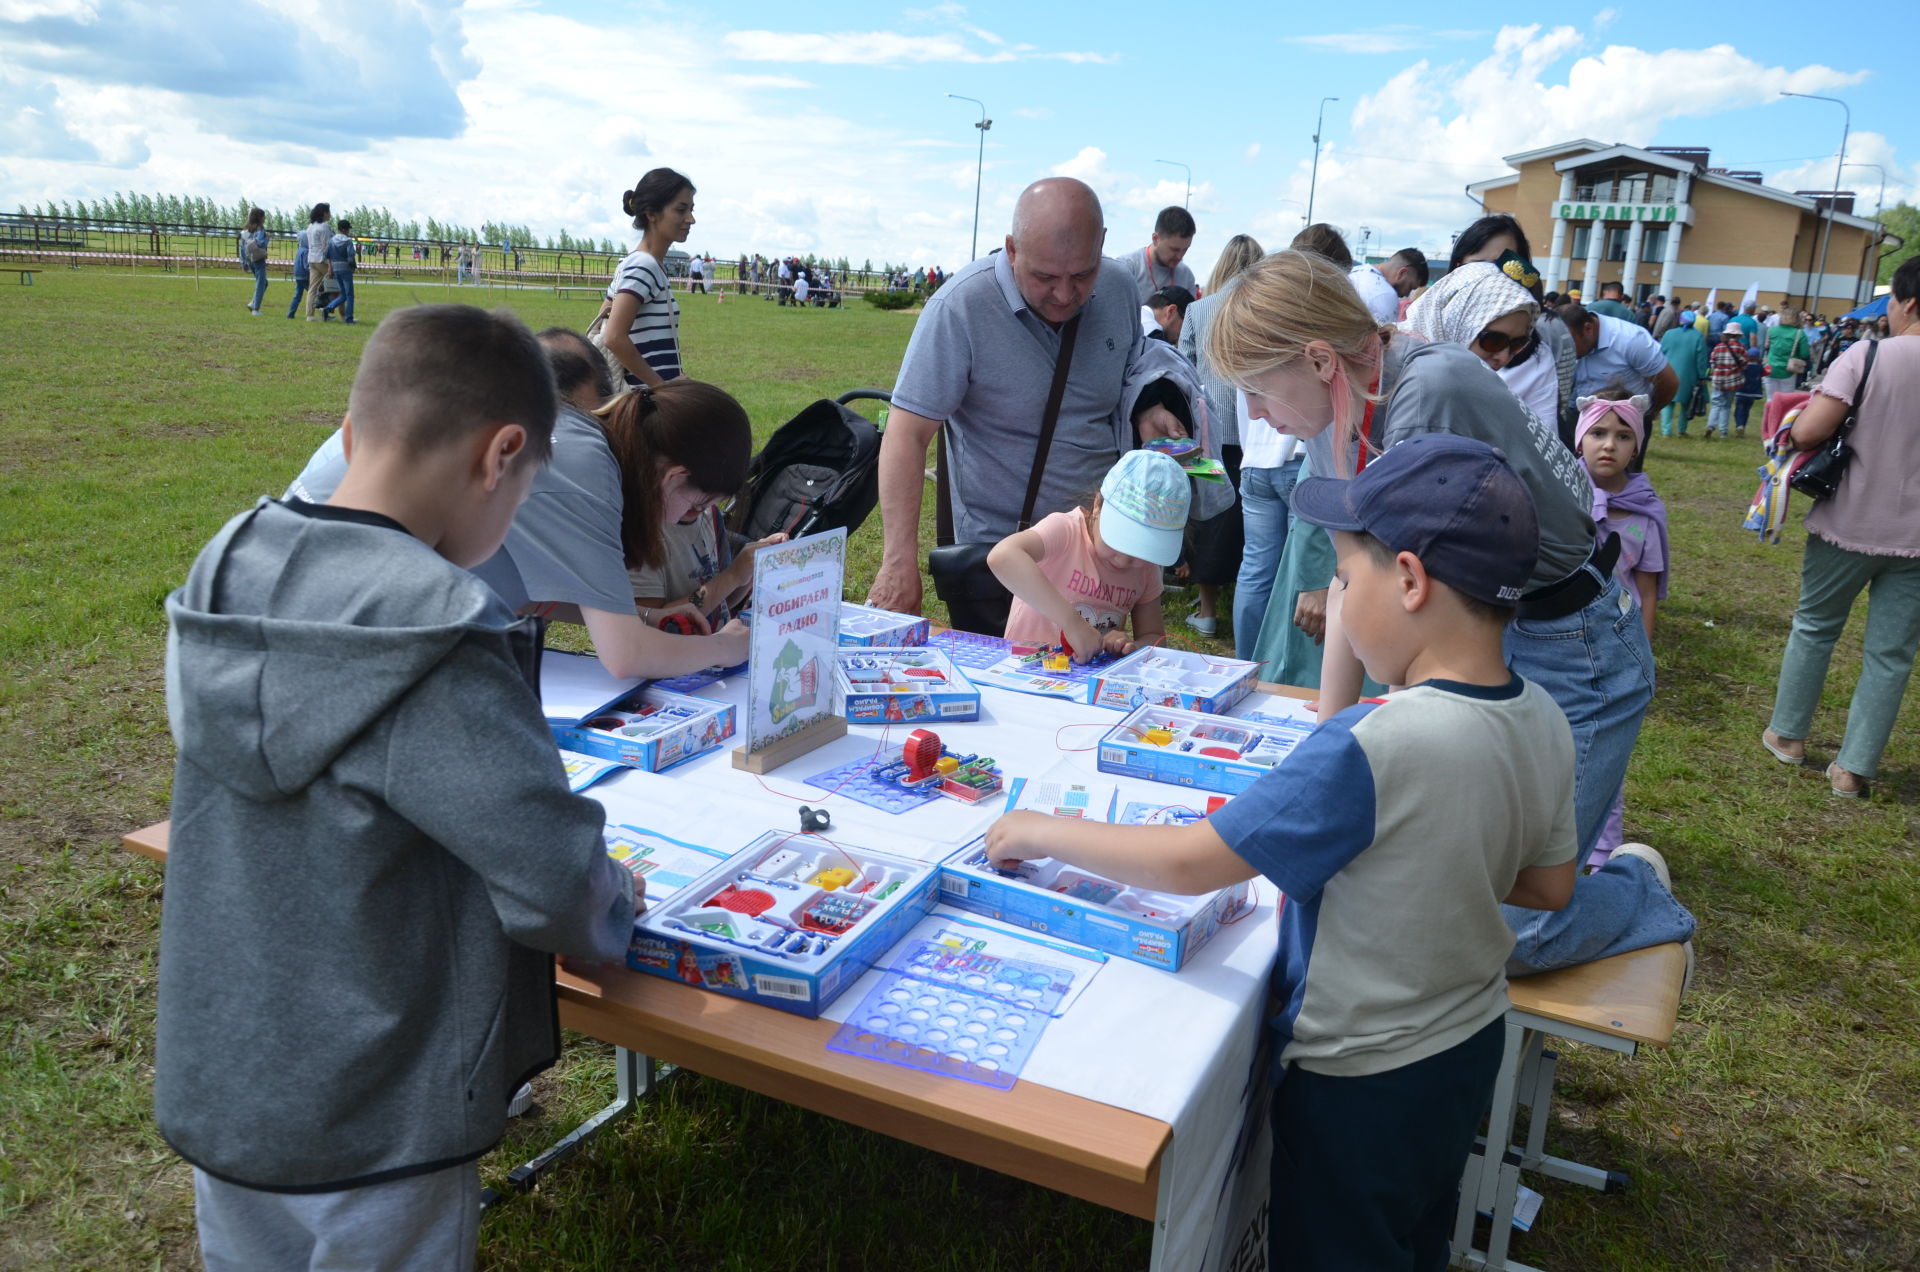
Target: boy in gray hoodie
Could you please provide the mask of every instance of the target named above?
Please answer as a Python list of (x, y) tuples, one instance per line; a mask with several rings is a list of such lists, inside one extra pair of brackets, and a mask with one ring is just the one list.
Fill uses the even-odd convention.
[(184, 586), (168, 598), (167, 696), (178, 754), (160, 950), (155, 1109), (161, 1134), (193, 1166), (202, 1252), (209, 1269), (471, 1267), (480, 1202), (475, 1160), (500, 1139), (510, 1094), (559, 1054), (552, 952), (617, 962), (632, 936), (636, 881), (606, 854), (599, 805), (570, 793), (534, 690), (539, 634), (466, 569), (496, 552), (536, 469), (546, 462), (557, 406), (544, 352), (512, 314), (436, 304), (392, 313), (367, 344), (349, 401), (347, 475), (327, 504), (263, 501), (227, 524), (201, 553)]

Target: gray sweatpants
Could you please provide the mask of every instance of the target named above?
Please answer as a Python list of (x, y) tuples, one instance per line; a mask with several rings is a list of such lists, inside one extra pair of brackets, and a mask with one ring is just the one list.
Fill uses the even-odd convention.
[(476, 1164), (471, 1162), (435, 1172), (365, 1187), (315, 1194), (272, 1193), (221, 1181), (194, 1169), (196, 1217), (203, 1259), (208, 1272), (406, 1272), (417, 1269), (471, 1272), (475, 1264), (481, 1193)]

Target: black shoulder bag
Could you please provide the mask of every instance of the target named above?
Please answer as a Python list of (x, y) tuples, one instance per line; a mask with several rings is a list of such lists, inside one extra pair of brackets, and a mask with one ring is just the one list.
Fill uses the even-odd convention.
[[(936, 438), (937, 544), (928, 554), (928, 567), (937, 597), (948, 606), (950, 627), (998, 636), (1004, 633), (1013, 597), (992, 573), (986, 558), (997, 541), (956, 543), (944, 424)], [(1047, 401), (1017, 529), (1030, 529), (1066, 386), (1080, 317), (1078, 313), (1061, 329), (1061, 344)]]
[(1864, 401), (1877, 349), (1875, 342), (1869, 344), (1865, 363), (1852, 405), (1834, 432), (1821, 447), (1796, 470), (1789, 481), (1792, 489), (1814, 500), (1825, 500), (1833, 496), (1853, 455), (1847, 439), (1856, 421), (1860, 403)]

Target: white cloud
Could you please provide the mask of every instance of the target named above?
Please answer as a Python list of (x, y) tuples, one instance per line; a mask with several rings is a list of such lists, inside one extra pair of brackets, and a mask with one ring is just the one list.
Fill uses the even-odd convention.
[(1010, 44), (991, 33), (970, 27), (959, 32), (922, 36), (890, 31), (836, 32), (832, 33), (778, 32), (761, 29), (730, 31), (723, 38), (729, 55), (739, 60), (842, 65), (877, 65), (943, 63), (979, 64), (1039, 60), (1058, 60), (1073, 63), (1100, 63), (1114, 60), (1112, 55), (1081, 51), (1043, 51), (1030, 44)]
[(1052, 109), (1047, 107), (1021, 107), (1009, 112), (1014, 117), (1032, 120), (1044, 120), (1052, 118), (1054, 113)]
[(1256, 141), (1249, 144), (1243, 153), (1243, 157), (1246, 162), (1252, 162), (1258, 159), (1262, 150), (1262, 146), (1260, 142)]
[[(1889, 207), (1901, 201), (1920, 202), (1920, 163), (1900, 164), (1892, 143), (1882, 133), (1867, 131), (1850, 135), (1840, 188), (1855, 193), (1855, 211), (1862, 216), (1873, 216), (1884, 183), (1884, 204)], [(1837, 153), (1830, 154), (1767, 172), (1766, 184), (1784, 190), (1826, 190), (1833, 187)]]
[(1093, 146), (1083, 148), (1070, 159), (1054, 165), (1049, 170), (1051, 175), (1075, 178), (1085, 182), (1099, 192), (1103, 184), (1111, 184), (1113, 175), (1107, 165), (1108, 156), (1104, 150)]
[(651, 155), (652, 151), (646, 140), (646, 132), (640, 121), (630, 116), (615, 116), (602, 121), (594, 131), (593, 140), (596, 147), (602, 154), (630, 157)]
[(1434, 30), (1406, 24), (1386, 24), (1367, 30), (1350, 32), (1326, 33), (1282, 37), (1282, 42), (1346, 54), (1374, 55), (1423, 49), (1437, 42), (1469, 39), (1484, 36), (1484, 32), (1461, 30)]
[(1284, 37), (1283, 42), (1297, 44), (1346, 54), (1378, 54), (1411, 50), (1422, 47), (1424, 42), (1417, 34), (1385, 31), (1370, 32), (1330, 33), (1305, 36)]
[[(1490, 54), (1471, 64), (1438, 65), (1423, 59), (1405, 68), (1353, 104), (1345, 142), (1325, 144), (1320, 161), (1314, 216), (1351, 229), (1364, 220), (1382, 241), (1414, 241), (1440, 255), (1450, 243), (1450, 234), (1478, 214), (1463, 184), (1509, 171), (1500, 156), (1582, 136), (1637, 145), (1651, 142), (1663, 121), (1773, 102), (1781, 89), (1820, 92), (1858, 82), (1862, 75), (1821, 66), (1768, 66), (1743, 56), (1732, 45), (1652, 51), (1616, 44), (1574, 59), (1560, 76), (1548, 74), (1557, 63), (1587, 47), (1584, 35), (1574, 27), (1503, 27)], [(1311, 162), (1302, 159), (1281, 192), (1303, 204), (1307, 198)], [(1289, 204), (1267, 215), (1276, 230), (1299, 221)]]

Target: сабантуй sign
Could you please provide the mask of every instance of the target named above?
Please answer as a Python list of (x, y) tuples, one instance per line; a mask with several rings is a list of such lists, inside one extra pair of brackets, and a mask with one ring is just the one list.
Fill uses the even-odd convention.
[(1607, 204), (1562, 202), (1557, 205), (1557, 217), (1564, 220), (1615, 220), (1661, 222), (1676, 221), (1680, 209), (1674, 204)]

